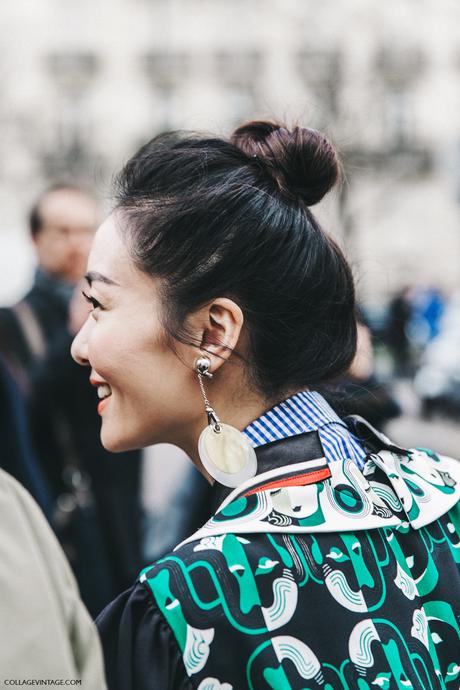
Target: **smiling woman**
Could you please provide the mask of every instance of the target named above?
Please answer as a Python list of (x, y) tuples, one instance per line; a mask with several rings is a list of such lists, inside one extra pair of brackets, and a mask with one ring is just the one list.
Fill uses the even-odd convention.
[[(229, 140), (172, 133), (152, 140), (131, 159), (119, 176), (116, 207), (97, 232), (89, 260), (87, 298), (93, 309), (71, 348), (76, 361), (91, 368), (90, 382), (98, 388), (102, 443), (114, 452), (165, 441), (180, 446), (213, 485), (216, 514), (173, 553), (143, 571), (134, 587), (114, 601), (98, 618), (110, 689), (195, 688), (202, 690), (299, 687), (366, 688), (388, 682), (390, 687), (430, 688), (454, 678), (460, 653), (458, 624), (460, 584), (455, 548), (459, 540), (458, 465), (428, 452), (408, 451), (392, 444), (362, 420), (342, 421), (312, 387), (344, 373), (355, 355), (356, 332), (353, 276), (341, 251), (319, 225), (311, 210), (340, 178), (340, 166), (333, 145), (316, 130), (257, 121), (240, 127)], [(434, 655), (430, 641), (439, 625), (444, 629)]]

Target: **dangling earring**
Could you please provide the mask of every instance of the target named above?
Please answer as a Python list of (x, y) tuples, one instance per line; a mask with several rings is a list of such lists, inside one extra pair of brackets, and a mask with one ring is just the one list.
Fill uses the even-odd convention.
[(199, 456), (207, 472), (222, 485), (234, 488), (256, 475), (257, 468), (257, 458), (254, 450), (246, 436), (235, 428), (220, 421), (210, 403), (207, 397), (203, 381), (204, 375), (211, 379), (213, 375), (208, 371), (211, 364), (210, 358), (202, 356), (196, 360), (195, 365), (208, 419), (208, 426), (201, 432), (198, 443)]

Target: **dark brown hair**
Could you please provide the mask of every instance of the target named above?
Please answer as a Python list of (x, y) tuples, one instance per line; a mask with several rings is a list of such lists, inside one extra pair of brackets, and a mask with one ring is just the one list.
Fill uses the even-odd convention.
[(253, 383), (270, 399), (282, 397), (285, 392), (312, 386), (337, 376), (349, 366), (356, 349), (355, 302), (353, 280), (349, 266), (337, 244), (323, 231), (309, 207), (320, 201), (340, 177), (340, 166), (334, 149), (328, 140), (316, 130), (296, 127), (291, 130), (271, 122), (251, 122), (237, 129), (230, 139), (206, 138), (177, 132), (157, 137), (141, 148), (126, 165), (118, 177), (117, 207), (123, 211), (125, 240), (135, 262), (145, 273), (162, 279), (166, 329), (174, 338), (195, 344), (186, 328), (187, 315), (218, 296), (229, 296), (243, 309), (250, 345), (247, 361)]
[(253, 121), (238, 128), (231, 137), (231, 141), (249, 155), (261, 161), (267, 173), (271, 175), (279, 190), (286, 198), (303, 201), (308, 207), (319, 202), (341, 177), (341, 166), (335, 150), (327, 138), (315, 129), (295, 127), (291, 130), (271, 122), (261, 121)]

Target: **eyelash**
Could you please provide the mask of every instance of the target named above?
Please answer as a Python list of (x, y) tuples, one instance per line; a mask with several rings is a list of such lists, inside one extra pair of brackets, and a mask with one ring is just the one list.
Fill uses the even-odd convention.
[(88, 303), (92, 305), (93, 309), (94, 310), (98, 308), (103, 309), (102, 305), (93, 297), (82, 291), (82, 294)]

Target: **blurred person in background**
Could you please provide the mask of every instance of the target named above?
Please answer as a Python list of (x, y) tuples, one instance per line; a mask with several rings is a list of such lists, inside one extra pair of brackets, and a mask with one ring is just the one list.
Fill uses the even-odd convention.
[(26, 403), (22, 392), (6, 364), (0, 356), (0, 467), (20, 482), (33, 496), (49, 520), (52, 518), (52, 504), (48, 487), (30, 439)]
[(395, 375), (398, 377), (406, 377), (412, 374), (411, 361), (411, 346), (408, 332), (408, 328), (412, 314), (412, 292), (411, 287), (407, 286), (396, 293), (390, 302), (385, 327), (385, 338), (394, 361)]
[(456, 420), (460, 419), (460, 292), (455, 292), (448, 302), (439, 323), (437, 334), (428, 344), (422, 356), (420, 365), (414, 380), (414, 387), (421, 400), (422, 406), (422, 415), (427, 418), (435, 414), (451, 417)]
[(1, 413), (0, 430), (1, 467), (14, 476), (23, 486), (27, 488), (51, 521), (53, 511), (51, 497), (29, 433), (27, 409), (23, 393), (30, 391), (31, 377), (38, 362), (44, 358), (51, 342), (66, 328), (67, 303), (76, 280), (81, 276), (96, 223), (96, 206), (93, 198), (79, 189), (63, 185), (55, 185), (46, 191), (36, 202), (30, 212), (30, 232), (36, 252), (38, 263), (33, 287), (19, 303), (13, 306), (0, 309), (0, 402)]
[(445, 297), (442, 291), (433, 286), (425, 284), (419, 284), (412, 289), (411, 296), (411, 316), (407, 328), (407, 332), (410, 343), (411, 361), (411, 374), (414, 378), (417, 372), (424, 363), (426, 350), (430, 348), (432, 342), (436, 339), (439, 334), (443, 315), (445, 308)]
[(25, 391), (29, 390), (31, 377), (38, 363), (44, 359), (51, 345), (67, 330), (68, 308), (75, 285), (83, 274), (90, 246), (97, 222), (97, 207), (95, 198), (87, 192), (75, 186), (62, 184), (56, 184), (45, 191), (32, 207), (29, 217), (29, 229), (37, 260), (37, 265), (33, 286), (21, 300), (13, 306), (0, 309), (0, 350)]
[(372, 334), (362, 311), (357, 309), (357, 348), (355, 357), (344, 377), (330, 386), (321, 389), (321, 393), (341, 416), (358, 415), (365, 417), (367, 421), (380, 430), (384, 430), (385, 426), (388, 422), (401, 414), (401, 408), (389, 384), (381, 380), (376, 373), (372, 338)]
[[(32, 487), (30, 478), (22, 469), (22, 456), (10, 454), (8, 469), (31, 490), (49, 516), (73, 568), (85, 603), (94, 616), (110, 599), (130, 583), (137, 569), (141, 566), (140, 539), (139, 477), (141, 460), (139, 451), (128, 454), (129, 463), (104, 451), (99, 439), (99, 420), (93, 403), (97, 392), (88, 388), (85, 374), (73, 361), (69, 353), (72, 337), (86, 317), (88, 310), (78, 285), (84, 273), (98, 214), (96, 199), (88, 192), (77, 187), (59, 184), (52, 186), (41, 195), (30, 211), (30, 231), (38, 262), (34, 285), (18, 304), (0, 310), (0, 349), (10, 370), (26, 397), (28, 415), (17, 428), (17, 434), (9, 427), (9, 442), (11, 446), (30, 449), (28, 468), (33, 468), (32, 476), (37, 479)], [(48, 501), (45, 507), (39, 481), (41, 473), (46, 480)], [(14, 432), (16, 440), (14, 445), (10, 437)]]
[(0, 397), (3, 408), (0, 441), (2, 452), (1, 466), (9, 472), (28, 489), (50, 520), (52, 513), (50, 495), (29, 432), (26, 395), (30, 394), (32, 377), (40, 362), (44, 360), (52, 344), (66, 331), (68, 305), (75, 283), (82, 275), (97, 220), (96, 201), (90, 194), (72, 185), (56, 184), (46, 190), (35, 202), (29, 214), (29, 229), (38, 262), (33, 285), (26, 295), (14, 306), (0, 308)]
[(424, 348), (439, 334), (440, 326), (445, 307), (445, 297), (441, 290), (433, 286), (427, 285), (420, 285), (413, 289), (411, 302), (412, 306), (412, 310), (409, 326), (409, 337), (414, 341), (418, 348), (419, 352), (423, 352)]

